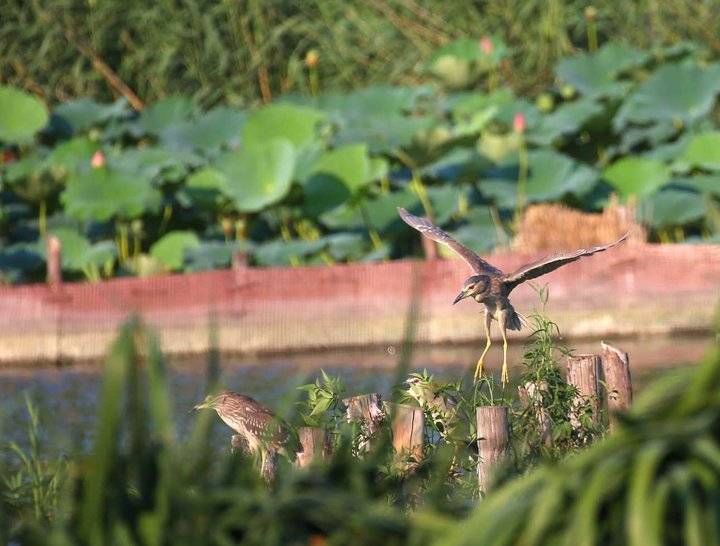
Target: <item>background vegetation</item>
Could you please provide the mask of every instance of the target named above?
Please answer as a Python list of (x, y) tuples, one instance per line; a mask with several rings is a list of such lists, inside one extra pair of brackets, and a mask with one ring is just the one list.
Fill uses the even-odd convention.
[[(554, 201), (592, 212), (605, 206), (613, 193), (637, 206), (638, 217), (655, 241), (718, 241), (720, 230), (720, 143), (716, 98), (720, 88), (720, 63), (714, 61), (716, 42), (704, 35), (717, 16), (710, 4), (671, 2), (612, 10), (609, 3), (583, 9), (572, 3), (504, 3), (502, 7), (449, 3), (437, 11), (412, 0), (393, 3), (309, 3), (301, 9), (284, 2), (188, 4), (178, 11), (163, 3), (117, 8), (114, 3), (35, 3), (12, 6), (0, 27), (11, 46), (4, 80), (19, 84), (0, 86), (0, 244), (0, 278), (4, 282), (42, 281), (47, 234), (61, 239), (65, 277), (86, 279), (227, 267), (237, 253), (255, 265), (321, 264), (400, 257), (418, 248), (416, 235), (399, 222), (395, 210), (398, 205), (429, 216), (467, 244), (483, 252), (509, 243), (528, 204)], [(622, 30), (642, 23), (655, 33), (628, 32)], [(49, 78), (47, 86), (29, 84), (35, 73)], [(45, 65), (31, 70), (24, 54)], [(69, 99), (56, 105), (52, 93)]]
[[(291, 92), (309, 91), (303, 63), (310, 49), (319, 52), (318, 75), (323, 90), (350, 90), (374, 84), (416, 84), (422, 77), (417, 68), (438, 48), (458, 38), (496, 35), (508, 44), (511, 54), (503, 69), (503, 78), (516, 92), (535, 94), (554, 82), (554, 67), (560, 58), (588, 48), (588, 1), (572, 0), (485, 2), (459, 1), (438, 3), (431, 0), (345, 1), (312, 0), (300, 3), (288, 0), (217, 2), (209, 0), (146, 2), (132, 0), (124, 3), (76, 0), (35, 1), (5, 0), (1, 1), (0, 42), (4, 44), (0, 81), (25, 89), (53, 103), (88, 96), (105, 103), (121, 96), (104, 67), (110, 68), (145, 104), (176, 94), (189, 95), (205, 108), (221, 104), (246, 107)], [(686, 40), (704, 43), (715, 56), (720, 52), (720, 9), (715, 2), (686, 0), (621, 2), (614, 0), (600, 0), (592, 4), (595, 16), (591, 17), (599, 43), (620, 38), (641, 49), (671, 45)]]

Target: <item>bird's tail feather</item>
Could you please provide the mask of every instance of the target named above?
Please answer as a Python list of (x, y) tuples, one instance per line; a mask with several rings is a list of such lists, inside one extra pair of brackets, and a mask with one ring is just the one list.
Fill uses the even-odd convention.
[(522, 326), (521, 320), (518, 314), (515, 310), (511, 308), (508, 313), (506, 321), (506, 325), (507, 329), (514, 330), (520, 330)]

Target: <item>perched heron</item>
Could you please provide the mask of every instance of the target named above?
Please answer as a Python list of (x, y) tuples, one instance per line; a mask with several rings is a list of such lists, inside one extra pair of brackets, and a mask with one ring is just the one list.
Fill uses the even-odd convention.
[(507, 344), (506, 329), (521, 330), (520, 318), (509, 301), (509, 295), (512, 290), (523, 282), (539, 277), (580, 258), (604, 251), (617, 245), (626, 239), (628, 234), (609, 244), (546, 257), (542, 259), (524, 266), (511, 273), (507, 274), (482, 259), (478, 254), (464, 246), (444, 231), (433, 224), (429, 220), (413, 215), (403, 208), (398, 208), (399, 215), (406, 223), (431, 240), (447, 245), (470, 265), (475, 274), (466, 279), (461, 291), (452, 304), (456, 304), (464, 298), (471, 297), (485, 306), (485, 323), (486, 345), (477, 363), (474, 377), (476, 381), (482, 375), (484, 359), (491, 345), (490, 328), (492, 319), (497, 319), (503, 340), (503, 362), (501, 379), (504, 385), (508, 382), (507, 357)]
[(204, 402), (195, 406), (195, 410), (206, 409), (214, 409), (222, 420), (232, 429), (236, 432), (247, 445), (250, 451), (261, 456), (261, 467), (264, 471), (268, 456), (283, 451), (290, 437), (289, 428), (272, 411), (249, 396), (230, 391), (224, 391), (216, 395), (208, 395)]

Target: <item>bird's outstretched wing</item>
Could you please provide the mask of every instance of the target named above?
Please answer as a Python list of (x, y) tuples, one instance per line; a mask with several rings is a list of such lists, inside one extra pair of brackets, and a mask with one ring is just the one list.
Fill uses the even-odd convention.
[(538, 277), (548, 273), (562, 266), (575, 261), (583, 257), (592, 255), (596, 253), (604, 251), (617, 245), (627, 239), (629, 233), (627, 233), (615, 242), (606, 245), (593, 247), (586, 249), (580, 249), (574, 252), (549, 256), (535, 262), (526, 265), (511, 273), (506, 275), (503, 280), (507, 286), (511, 289), (524, 282)]
[(489, 264), (476, 253), (463, 245), (456, 240), (447, 233), (433, 224), (427, 219), (418, 217), (410, 213), (403, 208), (398, 207), (398, 212), (403, 221), (418, 231), (424, 236), (432, 240), (448, 246), (465, 260), (477, 274), (482, 274), (496, 276), (503, 275), (502, 271)]

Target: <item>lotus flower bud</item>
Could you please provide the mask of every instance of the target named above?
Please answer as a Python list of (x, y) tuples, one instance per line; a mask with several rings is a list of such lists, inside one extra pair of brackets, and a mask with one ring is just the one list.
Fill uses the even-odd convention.
[(483, 36), (480, 40), (479, 44), (482, 52), (486, 55), (492, 54), (494, 47), (492, 40), (487, 36)]
[(305, 63), (308, 68), (313, 68), (318, 64), (319, 60), (319, 52), (315, 49), (310, 49), (306, 54), (305, 59)]
[(526, 119), (523, 113), (519, 112), (514, 115), (513, 121), (513, 131), (517, 134), (524, 134), (526, 127)]
[(105, 157), (102, 151), (98, 149), (93, 155), (91, 159), (91, 164), (92, 168), (96, 169), (104, 167), (106, 162)]

